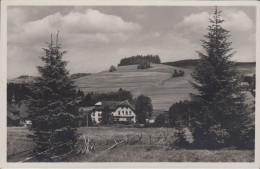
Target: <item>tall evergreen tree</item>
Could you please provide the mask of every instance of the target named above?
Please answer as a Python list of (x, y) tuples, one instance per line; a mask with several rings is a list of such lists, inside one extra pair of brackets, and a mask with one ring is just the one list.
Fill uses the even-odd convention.
[[(35, 149), (35, 153), (46, 152), (38, 156), (38, 160), (49, 161), (51, 156), (66, 153), (72, 150), (77, 140), (76, 133), (76, 125), (77, 127), (76, 116), (78, 111), (78, 107), (76, 103), (77, 91), (73, 81), (69, 77), (69, 73), (66, 69), (67, 62), (62, 60), (62, 58), (66, 51), (62, 51), (61, 44), (58, 43), (58, 33), (57, 36), (56, 43), (54, 43), (51, 36), (51, 42), (47, 44), (47, 48), (43, 48), (45, 56), (40, 57), (45, 64), (42, 66), (38, 66), (37, 68), (41, 76), (30, 86), (32, 93), (29, 97), (29, 104), (28, 104), (30, 116), (32, 121), (32, 129), (35, 135), (35, 141), (36, 145)], [(51, 149), (53, 151), (45, 151)]]
[(216, 140), (216, 144), (221, 142), (227, 144), (228, 142), (231, 144), (239, 133), (238, 133), (241, 123), (241, 119), (245, 116), (246, 106), (243, 102), (244, 100), (244, 96), (240, 81), (240, 76), (235, 63), (229, 59), (236, 53), (232, 51), (231, 44), (228, 40), (230, 36), (228, 31), (224, 29), (221, 25), (224, 21), (220, 15), (221, 13), (216, 6), (212, 19), (210, 17), (210, 24), (208, 27), (208, 32), (204, 37), (206, 38), (202, 42), (202, 46), (205, 52), (198, 52), (200, 59), (198, 64), (192, 76), (195, 81), (191, 84), (199, 92), (196, 94), (191, 94), (192, 100), (199, 103), (201, 106), (201, 112), (197, 114), (197, 124), (200, 124), (200, 131), (195, 134), (201, 133), (197, 136), (201, 139), (201, 144), (203, 139), (208, 143), (207, 141), (211, 140), (214, 145), (212, 138), (217, 136), (211, 133), (214, 129), (219, 130), (214, 134), (221, 133), (227, 137)]

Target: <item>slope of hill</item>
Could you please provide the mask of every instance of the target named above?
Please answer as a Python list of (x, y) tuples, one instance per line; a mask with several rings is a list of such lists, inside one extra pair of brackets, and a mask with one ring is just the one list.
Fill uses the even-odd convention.
[[(185, 59), (187, 60), (182, 60), (171, 62), (167, 62), (161, 63), (166, 65), (173, 66), (187, 69), (191, 69), (193, 70), (197, 65), (199, 60), (197, 59)], [(250, 75), (255, 74), (255, 72), (256, 62), (237, 62), (238, 70), (244, 75)]]
[(23, 75), (16, 78), (10, 79), (7, 80), (8, 83), (25, 83), (30, 82), (34, 80), (35, 80), (36, 77), (27, 75)]
[[(167, 110), (174, 103), (180, 100), (187, 99), (189, 98), (189, 92), (195, 92), (192, 87), (188, 81), (192, 80), (190, 76), (191, 70), (188, 69), (178, 68), (171, 66), (160, 64), (152, 64), (152, 68), (142, 70), (138, 69), (136, 65), (124, 66), (117, 67), (117, 71), (113, 72), (108, 72), (106, 71), (84, 77), (77, 79), (76, 83), (79, 88), (86, 93), (89, 92), (105, 92), (116, 91), (120, 88), (130, 90), (135, 97), (141, 94), (151, 97), (153, 105), (155, 109), (162, 109)], [(184, 77), (171, 78), (171, 74), (173, 73), (174, 69), (183, 70), (185, 73)]]
[(197, 65), (199, 60), (197, 59), (185, 59), (187, 60), (182, 60), (171, 62), (164, 62), (163, 64), (171, 66), (179, 67), (184, 68), (193, 68)]

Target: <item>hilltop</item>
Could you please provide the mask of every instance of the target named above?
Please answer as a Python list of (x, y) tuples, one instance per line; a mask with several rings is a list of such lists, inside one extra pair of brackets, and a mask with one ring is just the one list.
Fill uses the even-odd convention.
[(8, 83), (26, 83), (34, 81), (36, 77), (34, 76), (24, 75), (22, 75), (16, 78), (10, 79), (7, 80)]

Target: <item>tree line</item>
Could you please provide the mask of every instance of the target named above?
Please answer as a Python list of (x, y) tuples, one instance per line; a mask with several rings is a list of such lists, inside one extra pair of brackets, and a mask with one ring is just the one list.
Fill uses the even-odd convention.
[(130, 100), (130, 102), (133, 98), (132, 93), (129, 91), (125, 90), (121, 88), (118, 91), (114, 92), (103, 93), (91, 92), (87, 93), (79, 103), (79, 106), (94, 106), (94, 104), (100, 101), (121, 101)]
[(176, 67), (184, 67), (182, 68), (189, 67), (193, 67), (198, 65), (199, 61), (198, 59), (188, 59), (186, 60), (182, 60), (171, 62), (164, 62), (163, 64)]
[(140, 55), (136, 55), (138, 56), (134, 56), (126, 58), (121, 59), (119, 64), (117, 65), (119, 66), (134, 65), (141, 64), (143, 62), (148, 62), (158, 64), (162, 63), (161, 62), (160, 57), (157, 55), (145, 55), (147, 56)]

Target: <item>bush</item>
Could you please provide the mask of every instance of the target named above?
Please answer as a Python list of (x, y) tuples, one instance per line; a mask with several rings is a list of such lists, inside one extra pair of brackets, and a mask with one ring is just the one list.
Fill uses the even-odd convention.
[(193, 142), (194, 140), (192, 134), (188, 128), (179, 128), (177, 134), (176, 132), (176, 136), (175, 139), (170, 141), (168, 147), (168, 148), (173, 149), (188, 149), (192, 148)]
[(113, 72), (116, 71), (116, 67), (112, 65), (109, 70), (109, 72)]
[(92, 75), (89, 73), (77, 73), (73, 74), (69, 77), (72, 79), (76, 79), (87, 76)]
[(152, 124), (156, 127), (164, 127), (165, 125), (165, 120), (166, 122), (165, 117), (165, 115), (163, 114), (159, 114), (156, 118), (154, 124)]
[(211, 150), (218, 149), (231, 146), (229, 144), (230, 135), (226, 129), (224, 128), (219, 124), (214, 124), (210, 125), (205, 123), (201, 123), (197, 121), (195, 123), (194, 122), (192, 127), (193, 131), (194, 143), (194, 148), (201, 149), (209, 149)]
[(225, 146), (230, 136), (228, 132), (227, 133), (226, 129), (222, 128), (220, 124), (216, 124), (218, 125), (214, 125), (210, 127), (207, 134), (209, 139), (208, 142), (208, 143), (212, 143), (211, 144), (207, 146), (210, 148), (220, 148)]
[(174, 73), (172, 74), (172, 78), (180, 77), (184, 76), (185, 72), (181, 70), (177, 71), (178, 70), (174, 69)]
[(246, 127), (248, 128), (243, 128), (241, 131), (241, 135), (239, 140), (240, 144), (240, 146), (239, 144), (240, 149), (247, 149), (254, 150), (255, 148), (255, 125), (251, 125), (251, 126)]
[(137, 69), (146, 69), (151, 67), (150, 62), (148, 61), (142, 61), (137, 67)]

